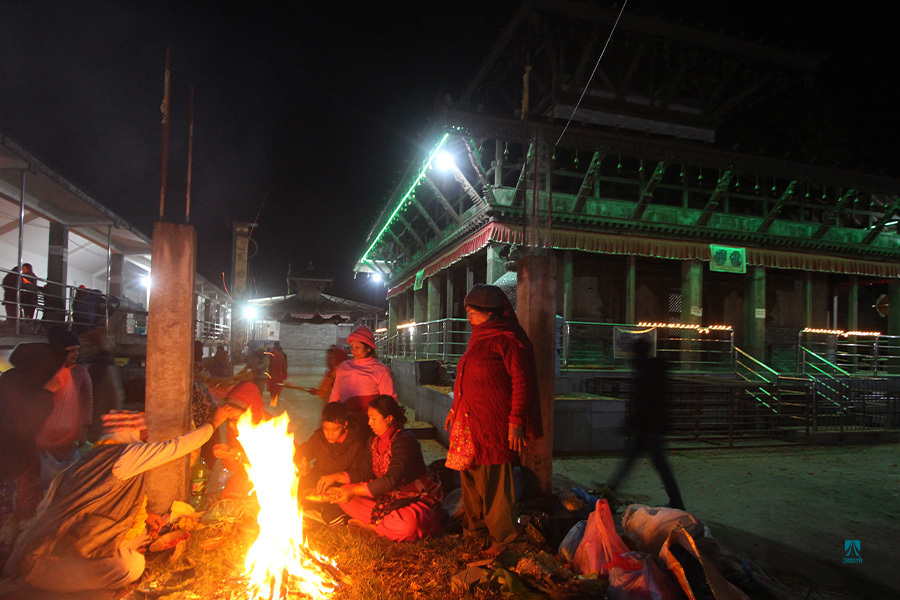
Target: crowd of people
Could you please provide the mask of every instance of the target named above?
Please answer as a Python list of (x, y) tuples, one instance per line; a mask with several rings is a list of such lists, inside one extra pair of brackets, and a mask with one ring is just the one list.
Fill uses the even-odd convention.
[[(5, 572), (34, 587), (66, 591), (119, 588), (140, 576), (144, 565), (140, 551), (156, 521), (148, 512), (144, 476), (149, 469), (194, 452), (232, 472), (225, 494), (246, 497), (253, 489), (247, 478), (247, 462), (234, 421), (247, 410), (255, 423), (269, 418), (288, 377), (288, 358), (278, 342), (246, 353), (246, 366), (235, 375), (229, 352), (221, 345), (207, 357), (201, 344), (195, 348), (195, 370), (210, 375), (203, 382), (195, 378), (191, 432), (169, 441), (147, 443), (143, 412), (125, 411), (111, 368), (112, 359), (99, 334), (87, 333), (83, 343), (76, 332), (56, 327), (44, 343), (20, 344), (9, 358), (13, 368), (0, 376), (0, 410), (11, 418), (0, 422), (0, 563), (6, 562)], [(318, 388), (299, 388), (324, 400), (319, 426), (308, 440), (297, 440), (294, 457), (305, 514), (327, 526), (354, 525), (394, 541), (403, 542), (438, 534), (444, 525), (443, 490), (438, 472), (426, 465), (419, 440), (406, 427), (406, 409), (398, 403), (390, 368), (378, 359), (374, 332), (359, 326), (347, 338), (349, 353), (337, 344), (326, 351), (326, 372)], [(464, 534), (480, 544), (485, 557), (495, 556), (518, 538), (514, 469), (526, 444), (542, 435), (533, 348), (504, 292), (496, 286), (476, 284), (463, 302), (472, 333), (457, 367), (452, 406), (445, 423), (451, 437), (446, 467), (460, 471)], [(658, 455), (660, 429), (653, 428), (638, 447)], [(660, 464), (672, 505), (683, 504), (665, 466)], [(77, 360), (85, 342), (89, 361)], [(644, 371), (656, 366), (642, 359)], [(629, 464), (612, 481), (618, 484)], [(216, 381), (230, 383), (220, 390)]]

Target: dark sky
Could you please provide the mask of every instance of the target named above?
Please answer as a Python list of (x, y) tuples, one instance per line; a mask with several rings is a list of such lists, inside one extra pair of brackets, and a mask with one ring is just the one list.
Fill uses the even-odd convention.
[[(195, 85), (195, 142), (191, 218), (199, 233), (199, 271), (214, 282), (230, 272), (231, 221), (258, 221), (258, 253), (250, 264), (260, 295), (282, 294), (289, 259), (296, 274), (312, 262), (318, 276), (335, 277), (340, 292), (364, 301), (378, 298), (371, 285), (352, 281), (350, 271), (367, 230), (418, 141), (416, 137), (444, 93), (458, 94), (475, 72), (517, 5), (519, 0), (375, 3), (274, 1), (105, 1), (0, 0), (0, 129), (57, 171), (149, 235), (158, 216), (160, 177), (160, 107), (166, 45), (172, 48), (172, 118), (166, 219), (182, 220), (187, 156), (188, 88)], [(874, 10), (829, 14), (802, 9), (806, 2), (673, 3), (631, 0), (628, 8), (668, 16), (792, 48), (830, 54), (823, 83), (848, 113), (859, 112), (860, 127), (875, 128), (873, 116), (895, 110), (896, 98), (887, 93), (896, 55), (887, 36), (887, 20)]]

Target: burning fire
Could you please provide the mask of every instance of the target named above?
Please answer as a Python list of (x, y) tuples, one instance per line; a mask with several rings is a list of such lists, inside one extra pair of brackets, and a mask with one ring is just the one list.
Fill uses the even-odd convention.
[(313, 598), (326, 598), (335, 590), (336, 584), (327, 571), (330, 561), (315, 554), (304, 545), (301, 511), (298, 505), (298, 479), (293, 461), (294, 446), (293, 435), (288, 432), (289, 420), (286, 413), (253, 426), (248, 410), (237, 422), (240, 440), (250, 464), (247, 468), (248, 474), (254, 485), (260, 507), (258, 520), (261, 532), (246, 556), (245, 570), (249, 580), (247, 597), (251, 600), (296, 597), (303, 595)]

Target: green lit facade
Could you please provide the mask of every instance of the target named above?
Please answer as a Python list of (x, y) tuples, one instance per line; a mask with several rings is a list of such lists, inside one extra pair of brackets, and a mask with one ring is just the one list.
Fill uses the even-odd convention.
[[(721, 134), (774, 98), (802, 90), (816, 69), (817, 60), (657, 20), (624, 15), (608, 55), (567, 126), (616, 13), (586, 6), (582, 11), (539, 1), (517, 12), (464, 94), (439, 110), (425, 138), (427, 145), (401, 178), (362, 248), (356, 271), (381, 273), (388, 280), (389, 338), (399, 325), (465, 317), (462, 299), (473, 283), (497, 281), (507, 271), (510, 246), (550, 248), (557, 260), (557, 312), (566, 322), (620, 324), (655, 322), (733, 326), (735, 346), (785, 372), (795, 369), (798, 332), (806, 327), (874, 331), (900, 336), (900, 310), (883, 318), (872, 306), (883, 293), (900, 306), (900, 237), (897, 233), (900, 180), (816, 164), (811, 156), (777, 157), (743, 149)], [(456, 167), (441, 171), (435, 161), (442, 151), (453, 156)], [(733, 269), (711, 270), (710, 263), (731, 256)], [(599, 348), (595, 363), (606, 360)]]

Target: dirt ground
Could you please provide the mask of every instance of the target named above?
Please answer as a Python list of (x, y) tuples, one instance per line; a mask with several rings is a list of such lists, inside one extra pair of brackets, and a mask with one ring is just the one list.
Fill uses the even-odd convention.
[[(900, 570), (892, 565), (900, 555), (895, 545), (900, 541), (900, 446), (895, 444), (876, 446), (818, 447), (801, 446), (764, 449), (672, 451), (670, 458), (688, 510), (705, 522), (728, 554), (749, 559), (795, 591), (812, 598), (894, 598), (900, 596)], [(574, 486), (595, 490), (611, 475), (620, 457), (614, 454), (585, 457), (561, 457), (554, 460), (554, 484), (559, 487)], [(643, 504), (662, 505), (667, 500), (660, 481), (648, 460), (641, 460), (619, 489), (620, 496)], [(291, 415), (295, 435), (305, 440), (316, 428), (322, 400), (297, 390), (285, 390), (279, 405)], [(846, 540), (859, 540), (861, 564), (842, 564)], [(423, 443), (427, 462), (444, 456), (445, 450), (436, 442)], [(316, 386), (318, 377), (292, 377), (291, 382), (304, 386)]]

